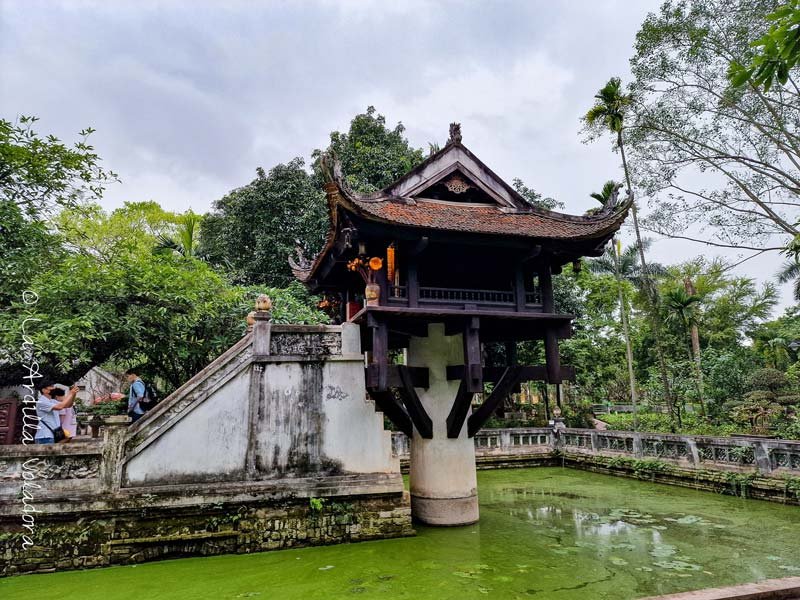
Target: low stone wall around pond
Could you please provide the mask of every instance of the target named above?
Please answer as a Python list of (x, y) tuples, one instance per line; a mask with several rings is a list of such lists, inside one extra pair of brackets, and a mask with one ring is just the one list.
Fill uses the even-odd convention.
[[(796, 441), (743, 437), (688, 436), (634, 432), (564, 429), (557, 438), (551, 428), (482, 429), (475, 437), (476, 463), (479, 469), (560, 465), (703, 490), (800, 505), (800, 442)], [(402, 470), (408, 471), (408, 439), (403, 433), (393, 433), (392, 450), (400, 457)]]
[(106, 424), (102, 439), (49, 446), (37, 445), (0, 446), (0, 576), (131, 563), (180, 556), (253, 552), (305, 545), (337, 543), (412, 535), (410, 499), (404, 488), (398, 460), (391, 452), (391, 433), (383, 429), (383, 417), (366, 397), (359, 331), (356, 325), (328, 326), (273, 325), (262, 314), (247, 335), (132, 426)]

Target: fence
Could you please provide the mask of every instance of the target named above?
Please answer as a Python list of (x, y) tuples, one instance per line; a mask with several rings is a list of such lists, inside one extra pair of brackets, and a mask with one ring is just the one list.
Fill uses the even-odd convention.
[[(557, 438), (551, 428), (512, 428), (508, 429), (484, 429), (474, 437), (476, 457), (489, 456), (535, 454), (557, 450), (568, 453), (622, 456), (639, 459), (663, 460), (697, 468), (753, 469), (763, 474), (797, 474), (800, 470), (800, 441), (739, 437), (735, 438), (578, 429), (564, 429)], [(394, 453), (402, 458), (409, 456), (409, 440), (403, 433), (394, 433), (392, 443)]]

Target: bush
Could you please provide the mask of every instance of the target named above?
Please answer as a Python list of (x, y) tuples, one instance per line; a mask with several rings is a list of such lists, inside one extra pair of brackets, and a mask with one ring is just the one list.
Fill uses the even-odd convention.
[(776, 369), (766, 368), (755, 370), (748, 378), (747, 381), (747, 386), (750, 390), (757, 391), (767, 391), (775, 393), (781, 391), (789, 386), (789, 381), (785, 373)]

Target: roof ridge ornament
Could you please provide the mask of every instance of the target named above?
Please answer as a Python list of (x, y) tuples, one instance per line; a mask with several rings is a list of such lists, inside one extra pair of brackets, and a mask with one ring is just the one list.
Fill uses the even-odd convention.
[(460, 144), (462, 141), (461, 124), (456, 122), (450, 123), (448, 145), (455, 144)]

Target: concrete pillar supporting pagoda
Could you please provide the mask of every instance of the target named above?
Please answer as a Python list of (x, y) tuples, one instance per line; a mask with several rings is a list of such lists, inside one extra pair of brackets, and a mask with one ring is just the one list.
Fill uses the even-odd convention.
[(446, 421), (459, 387), (459, 381), (448, 381), (446, 371), (447, 365), (460, 365), (464, 363), (463, 340), (461, 335), (445, 336), (445, 324), (433, 323), (428, 325), (428, 337), (411, 337), (408, 349), (408, 365), (412, 367), (427, 367), (429, 374), (429, 388), (417, 388), (419, 398), (432, 423), (433, 437), (425, 440), (415, 428), (411, 442), (410, 467), (410, 485), (412, 513), (415, 518), (429, 525), (448, 526), (463, 525), (476, 522), (479, 518), (474, 443), (473, 438), (468, 437), (466, 419), (458, 438), (449, 438)]

